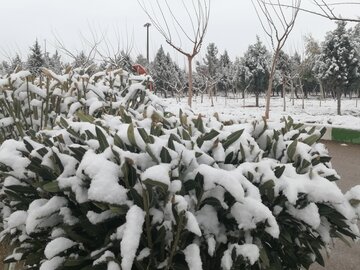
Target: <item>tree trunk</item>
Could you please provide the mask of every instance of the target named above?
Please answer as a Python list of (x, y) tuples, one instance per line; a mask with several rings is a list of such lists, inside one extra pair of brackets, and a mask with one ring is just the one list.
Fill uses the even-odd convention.
[(285, 90), (286, 84), (286, 80), (284, 77), (282, 90), (283, 106), (283, 110), (285, 113), (286, 109), (286, 88)]
[(188, 56), (188, 73), (189, 71), (188, 78), (189, 87), (188, 92), (188, 104), (191, 109), (192, 105), (192, 101), (193, 89), (192, 70), (192, 57)]
[(282, 85), (281, 98), (285, 97), (284, 96), (285, 87), (286, 79), (284, 73), (282, 73)]
[(255, 93), (256, 101), (256, 107), (259, 107), (259, 94), (257, 93)]
[(280, 49), (279, 44), (278, 44), (273, 57), (272, 65), (271, 69), (268, 83), (268, 87), (266, 95), (265, 115), (265, 119), (269, 119), (270, 103), (271, 94), (272, 90), (273, 81), (275, 72), (276, 64), (279, 55)]
[(301, 79), (299, 79), (299, 83), (302, 96), (302, 109), (304, 109), (304, 104), (305, 96), (303, 86)]
[(294, 98), (295, 100), (294, 93), (294, 87), (293, 80), (292, 78), (290, 82), (291, 90), (291, 96), (292, 104), (294, 107)]
[(337, 89), (336, 91), (337, 99), (337, 114), (340, 115), (341, 115), (341, 89)]

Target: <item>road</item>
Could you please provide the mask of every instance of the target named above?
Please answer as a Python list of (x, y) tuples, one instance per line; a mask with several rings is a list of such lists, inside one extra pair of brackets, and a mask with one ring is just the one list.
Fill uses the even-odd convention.
[[(341, 177), (341, 180), (337, 183), (343, 192), (345, 192), (355, 185), (360, 185), (360, 145), (344, 145), (329, 141), (324, 141), (329, 150), (331, 156), (333, 157), (332, 162), (333, 166)], [(360, 243), (353, 243), (351, 248), (339, 240), (336, 240), (334, 248), (330, 254), (330, 259), (325, 254), (325, 268), (319, 265), (314, 265), (311, 270), (360, 270)]]

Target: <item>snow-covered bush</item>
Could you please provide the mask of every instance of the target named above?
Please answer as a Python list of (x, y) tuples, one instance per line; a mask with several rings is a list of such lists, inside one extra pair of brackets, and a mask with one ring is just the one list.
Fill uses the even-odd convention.
[(332, 168), (327, 150), (318, 140), (324, 132), (295, 125), (290, 119), (279, 125), (258, 121), (251, 124), (224, 125), (214, 117), (208, 118), (181, 110), (178, 115), (171, 114), (151, 95), (139, 87), (123, 92), (124, 99), (118, 115), (105, 115), (98, 119), (81, 112), (71, 119), (60, 119), (54, 129), (28, 133), (21, 141), (7, 140), (0, 147), (2, 218), (2, 239), (9, 238), (19, 247), (6, 261), (24, 260), (28, 268), (45, 270), (58, 269), (191, 269), (293, 269), (308, 268), (313, 261), (323, 262), (320, 252), (334, 237), (350, 236), (355, 239), (358, 234), (356, 204), (360, 198), (359, 188), (355, 188), (344, 195), (333, 181), (339, 178)]
[[(138, 84), (147, 84), (148, 80), (152, 79), (148, 76), (135, 76), (121, 69), (99, 72), (89, 76), (86, 69), (67, 69), (64, 74), (60, 75), (56, 74), (50, 70), (42, 68), (42, 77), (34, 78), (32, 74), (28, 71), (17, 71), (0, 79), (0, 142), (10, 138), (20, 138), (24, 136), (27, 130), (33, 130), (37, 131), (42, 129), (53, 128), (56, 124), (56, 119), (61, 116), (66, 118), (71, 117), (78, 111), (82, 111), (92, 116), (99, 117), (104, 113), (113, 115), (119, 113), (120, 106), (126, 106), (125, 94), (139, 88)], [(139, 99), (142, 104), (146, 101)]]

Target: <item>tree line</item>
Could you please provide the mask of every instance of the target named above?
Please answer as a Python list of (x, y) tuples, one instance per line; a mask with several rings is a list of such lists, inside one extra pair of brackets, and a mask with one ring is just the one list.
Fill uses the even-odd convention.
[[(277, 63), (272, 90), (272, 95), (284, 97), (284, 110), (285, 108), (285, 97), (306, 99), (310, 95), (323, 99), (330, 97), (338, 99), (338, 114), (341, 114), (341, 96), (360, 97), (360, 23), (348, 28), (345, 21), (338, 21), (334, 30), (328, 32), (322, 42), (317, 41), (311, 35), (304, 37), (305, 50), (301, 55), (298, 51), (291, 55), (282, 50)], [(235, 96), (244, 98), (249, 94), (255, 96), (255, 105), (259, 107), (259, 97), (264, 94), (268, 86), (271, 64), (271, 53), (257, 36), (256, 41), (248, 47), (242, 56), (238, 56), (234, 60), (230, 59), (227, 51), (220, 53), (215, 43), (210, 43), (206, 48), (205, 56), (195, 62), (195, 71), (193, 77), (193, 89), (195, 94), (202, 95), (206, 93), (212, 96), (219, 94), (226, 96)], [(134, 63), (140, 64), (147, 68), (149, 74), (153, 77), (156, 93), (165, 96), (180, 97), (187, 93), (189, 87), (185, 70), (179, 66), (161, 46), (158, 50), (153, 60), (149, 64), (144, 56), (140, 54), (134, 59), (127, 53), (123, 52), (117, 63), (111, 63), (117, 67), (123, 68), (129, 71)], [(30, 50), (27, 60), (23, 62), (18, 54), (9, 61), (3, 61), (0, 66), (0, 73), (11, 73), (18, 67), (29, 70), (35, 75), (40, 75), (40, 67), (46, 67), (58, 74), (69, 65), (75, 68), (87, 68), (87, 72), (91, 73), (108, 68), (109, 63), (105, 61), (96, 61), (88, 56), (84, 51), (80, 51), (69, 64), (61, 60), (61, 56), (56, 50), (55, 53), (43, 52), (39, 44), (36, 40)]]

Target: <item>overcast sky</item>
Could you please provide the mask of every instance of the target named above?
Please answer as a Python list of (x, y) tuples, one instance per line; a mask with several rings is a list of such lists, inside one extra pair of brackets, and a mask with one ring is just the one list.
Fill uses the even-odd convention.
[[(120, 46), (125, 47), (131, 45), (133, 40), (132, 52), (134, 56), (140, 53), (146, 56), (146, 31), (143, 25), (149, 21), (146, 15), (136, 0), (0, 0), (0, 59), (4, 59), (6, 55), (13, 55), (18, 51), (25, 60), (28, 49), (37, 37), (43, 48), (46, 41), (48, 51), (55, 51), (55, 35), (59, 37), (70, 50), (89, 49), (82, 36), (91, 40), (90, 29), (100, 37), (100, 33), (106, 33), (110, 44), (115, 45), (120, 38)], [(257, 34), (264, 40), (265, 44), (269, 46), (250, 0), (212, 0), (209, 26), (202, 52), (203, 56), (205, 48), (209, 42), (214, 42), (218, 47), (221, 54), (226, 48), (232, 58), (242, 55), (250, 43), (254, 43)], [(303, 36), (310, 33), (316, 38), (321, 40), (327, 31), (332, 30), (335, 24), (328, 20), (308, 14), (301, 13), (286, 48), (289, 53), (303, 50)], [(150, 27), (150, 59), (154, 56), (160, 45), (164, 43), (164, 48), (179, 62), (184, 60), (165, 44), (164, 40), (157, 32), (154, 27)], [(360, 7), (351, 5), (335, 11), (345, 16), (355, 16)], [(180, 20), (188, 20), (183, 9), (176, 7), (176, 13)], [(156, 0), (148, 0), (155, 5)], [(302, 0), (304, 4), (310, 0)], [(170, 2), (180, 0), (168, 0)]]

